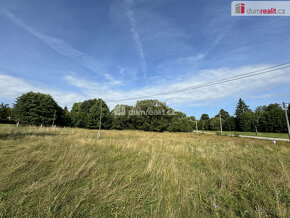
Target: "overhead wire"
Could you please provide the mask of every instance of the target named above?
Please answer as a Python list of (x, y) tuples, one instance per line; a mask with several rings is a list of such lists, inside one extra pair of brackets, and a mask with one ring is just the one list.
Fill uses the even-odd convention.
[[(137, 100), (152, 97), (166, 95), (184, 92), (197, 89), (211, 86), (225, 83), (238, 80), (247, 78), (264, 74), (288, 68), (290, 68), (290, 65), (289, 66), (285, 66), (286, 65), (290, 64), (288, 61), (287, 63), (276, 65), (262, 69), (234, 76), (209, 82), (202, 84), (193, 86), (185, 87), (187, 88), (178, 89), (166, 92), (147, 95), (136, 97), (120, 99), (116, 99), (112, 100), (108, 99), (105, 101), (110, 102), (116, 102), (133, 100)], [(273, 68), (277, 68), (278, 69), (273, 69)], [(285, 67), (282, 67), (280, 66), (284, 66)], [(278, 68), (276, 67), (280, 67), (281, 68)]]

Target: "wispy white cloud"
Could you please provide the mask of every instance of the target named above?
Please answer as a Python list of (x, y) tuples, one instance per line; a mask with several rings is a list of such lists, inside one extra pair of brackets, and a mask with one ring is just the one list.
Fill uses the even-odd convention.
[(256, 94), (252, 96), (249, 97), (249, 99), (265, 99), (275, 97), (277, 97), (277, 93), (272, 93), (274, 94), (261, 94), (263, 95), (259, 94), (261, 95), (256, 95)]
[(193, 61), (198, 61), (203, 59), (211, 52), (221, 43), (223, 43), (225, 38), (235, 22), (231, 17), (225, 16), (225, 11), (224, 13), (220, 13), (219, 16), (216, 16), (210, 20), (208, 25), (206, 27), (205, 25), (206, 33), (207, 33), (203, 47), (196, 55), (191, 57), (194, 57)]
[(49, 88), (42, 84), (35, 84), (34, 81), (28, 81), (21, 78), (8, 75), (0, 73), (0, 84), (1, 90), (0, 95), (0, 99), (5, 99), (14, 100), (18, 97), (24, 93), (31, 91), (44, 93), (51, 94), (55, 99), (61, 106), (67, 106), (71, 107), (73, 103), (73, 102), (82, 101), (86, 99), (88, 97), (72, 92), (68, 92), (52, 89)]
[(134, 16), (134, 12), (132, 8), (133, 2), (133, 0), (124, 0), (125, 6), (126, 14), (130, 22), (131, 29), (130, 27), (130, 29), (138, 54), (142, 70), (146, 78), (146, 76), (147, 66), (143, 49), (142, 43), (141, 43), (139, 35), (136, 29), (136, 20)]
[[(105, 86), (98, 83), (92, 82), (71, 76), (66, 78), (69, 83), (79, 88), (89, 97), (100, 96), (106, 100), (114, 100), (130, 98), (141, 96), (153, 95), (157, 93), (162, 93), (198, 85), (229, 77), (238, 75), (269, 67), (269, 65), (258, 65), (254, 66), (247, 66), (235, 69), (225, 68), (204, 70), (195, 75), (186, 77), (179, 81), (175, 80), (175, 82), (169, 81), (163, 81), (154, 85), (146, 86), (140, 89), (133, 89), (126, 91), (112, 89), (108, 86)], [(185, 92), (171, 94), (163, 96), (150, 97), (152, 98), (156, 98), (169, 104), (176, 105), (180, 104), (189, 106), (206, 104), (210, 101), (223, 99), (229, 97), (238, 96), (236, 97), (247, 96), (251, 97), (253, 92), (259, 91), (264, 89), (268, 89), (276, 85), (286, 84), (290, 84), (289, 69), (282, 70), (257, 76), (218, 85), (203, 88)], [(118, 103), (134, 104), (136, 100), (132, 100), (124, 102), (119, 101), (109, 103), (111, 107)], [(269, 96), (265, 96), (266, 99)]]
[[(0, 98), (7, 99), (14, 99), (24, 93), (30, 91), (36, 91), (50, 94), (63, 106), (68, 105), (70, 108), (74, 102), (82, 101), (86, 99), (97, 98), (102, 98), (106, 100), (111, 109), (117, 104), (127, 104), (134, 105), (137, 100), (123, 101), (118, 101), (112, 102), (112, 100), (131, 98), (142, 96), (153, 95), (157, 93), (162, 93), (174, 90), (202, 84), (229, 77), (262, 69), (270, 66), (268, 65), (258, 65), (254, 66), (247, 66), (235, 69), (225, 68), (204, 70), (195, 75), (183, 79), (175, 82), (169, 81), (154, 85), (146, 86), (140, 89), (131, 89), (127, 91), (115, 89), (117, 88), (111, 85), (87, 80), (73, 75), (68, 75), (64, 78), (69, 84), (78, 88), (83, 94), (52, 89), (41, 84), (35, 85), (32, 81), (28, 81), (21, 78), (11, 76), (4, 74), (0, 74), (0, 85), (1, 89)], [(290, 84), (289, 69), (282, 70), (257, 76), (222, 84), (189, 91), (171, 94), (164, 96), (149, 97), (158, 99), (172, 105), (178, 105), (194, 107), (200, 105), (206, 105), (212, 101), (218, 101), (230, 97), (252, 97), (262, 90), (266, 90), (278, 85)], [(267, 99), (271, 95), (260, 95), (261, 99)]]
[(9, 99), (13, 99), (17, 97), (22, 94), (22, 93), (27, 92), (33, 89), (33, 86), (31, 85), (26, 81), (20, 78), (18, 78), (4, 74), (0, 74), (0, 84), (1, 88), (0, 97), (2, 98)]
[[(5, 16), (11, 21), (26, 31), (33, 35), (38, 39), (60, 54), (69, 58), (73, 60), (82, 65), (88, 69), (100, 75), (104, 75), (103, 74), (106, 69), (106, 67), (100, 61), (93, 57), (89, 55), (74, 48), (61, 39), (46, 35), (42, 33), (41, 33), (25, 23), (20, 19), (10, 12), (6, 10), (2, 9), (0, 12), (1, 13)], [(112, 78), (111, 75), (110, 78)]]
[(109, 81), (108, 84), (113, 85), (121, 85), (122, 83), (122, 81), (121, 80), (117, 80), (113, 78), (110, 74), (106, 73), (105, 72), (104, 77)]

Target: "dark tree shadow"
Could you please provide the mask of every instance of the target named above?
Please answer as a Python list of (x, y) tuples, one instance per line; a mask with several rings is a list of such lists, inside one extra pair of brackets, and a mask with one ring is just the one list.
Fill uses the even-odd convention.
[(9, 139), (16, 140), (22, 139), (29, 136), (35, 136), (39, 137), (50, 136), (55, 136), (60, 134), (54, 133), (3, 133), (5, 134), (1, 133), (0, 134), (0, 140), (5, 140)]

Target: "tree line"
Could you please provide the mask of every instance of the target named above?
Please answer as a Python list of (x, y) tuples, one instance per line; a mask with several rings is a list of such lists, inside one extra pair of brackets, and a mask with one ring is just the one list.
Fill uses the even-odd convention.
[[(220, 130), (220, 115), (222, 120), (222, 126), (223, 130), (228, 131), (257, 132), (273, 132), (282, 133), (287, 132), (287, 127), (286, 120), (283, 109), (278, 103), (270, 104), (267, 106), (258, 106), (254, 111), (250, 109), (248, 105), (241, 99), (239, 99), (236, 108), (234, 117), (232, 116), (226, 111), (222, 108), (220, 111), (215, 117), (211, 118), (207, 114), (203, 114), (198, 122), (198, 128), (201, 130), (209, 130), (216, 131)], [(290, 106), (287, 113), (289, 118), (290, 112)]]
[[(50, 126), (52, 125), (93, 129), (97, 129), (101, 123), (101, 129), (134, 130), (154, 131), (191, 132), (196, 128), (196, 118), (175, 110), (169, 107), (164, 103), (157, 100), (145, 100), (137, 101), (136, 106), (122, 105), (118, 105), (111, 111), (104, 100), (100, 99), (92, 99), (73, 104), (71, 111), (66, 107), (62, 108), (57, 103), (50, 95), (40, 93), (28, 92), (17, 98), (12, 108), (8, 105), (3, 103), (0, 106), (0, 123), (19, 123), (25, 125), (35, 125)], [(253, 112), (249, 107), (242, 99), (239, 99), (234, 116), (231, 116), (228, 112), (223, 109), (214, 117), (210, 118), (208, 114), (203, 114), (197, 122), (198, 130), (211, 130), (215, 131), (220, 130), (220, 117), (222, 121), (223, 130), (228, 131), (287, 132), (287, 128), (283, 110), (279, 104), (271, 104), (267, 106), (259, 106)], [(102, 113), (102, 120), (99, 119)]]

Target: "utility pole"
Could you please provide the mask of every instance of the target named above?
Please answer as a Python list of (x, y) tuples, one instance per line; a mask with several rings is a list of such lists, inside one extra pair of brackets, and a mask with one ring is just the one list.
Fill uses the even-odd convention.
[(283, 107), (285, 115), (287, 126), (289, 138), (290, 140), (290, 129), (288, 116), (287, 111), (288, 108), (287, 108), (289, 104), (286, 104), (284, 101), (283, 103)]
[(100, 114), (99, 127), (97, 139), (99, 139), (101, 135), (100, 136), (101, 132), (101, 126), (102, 112), (102, 99), (101, 101), (100, 110)]
[(221, 114), (219, 114), (220, 122), (220, 130), (222, 134), (222, 125)]
[(54, 124), (56, 116), (56, 109), (54, 114), (52, 128), (54, 125)]
[(197, 120), (196, 121), (196, 131), (198, 134), (198, 129)]

